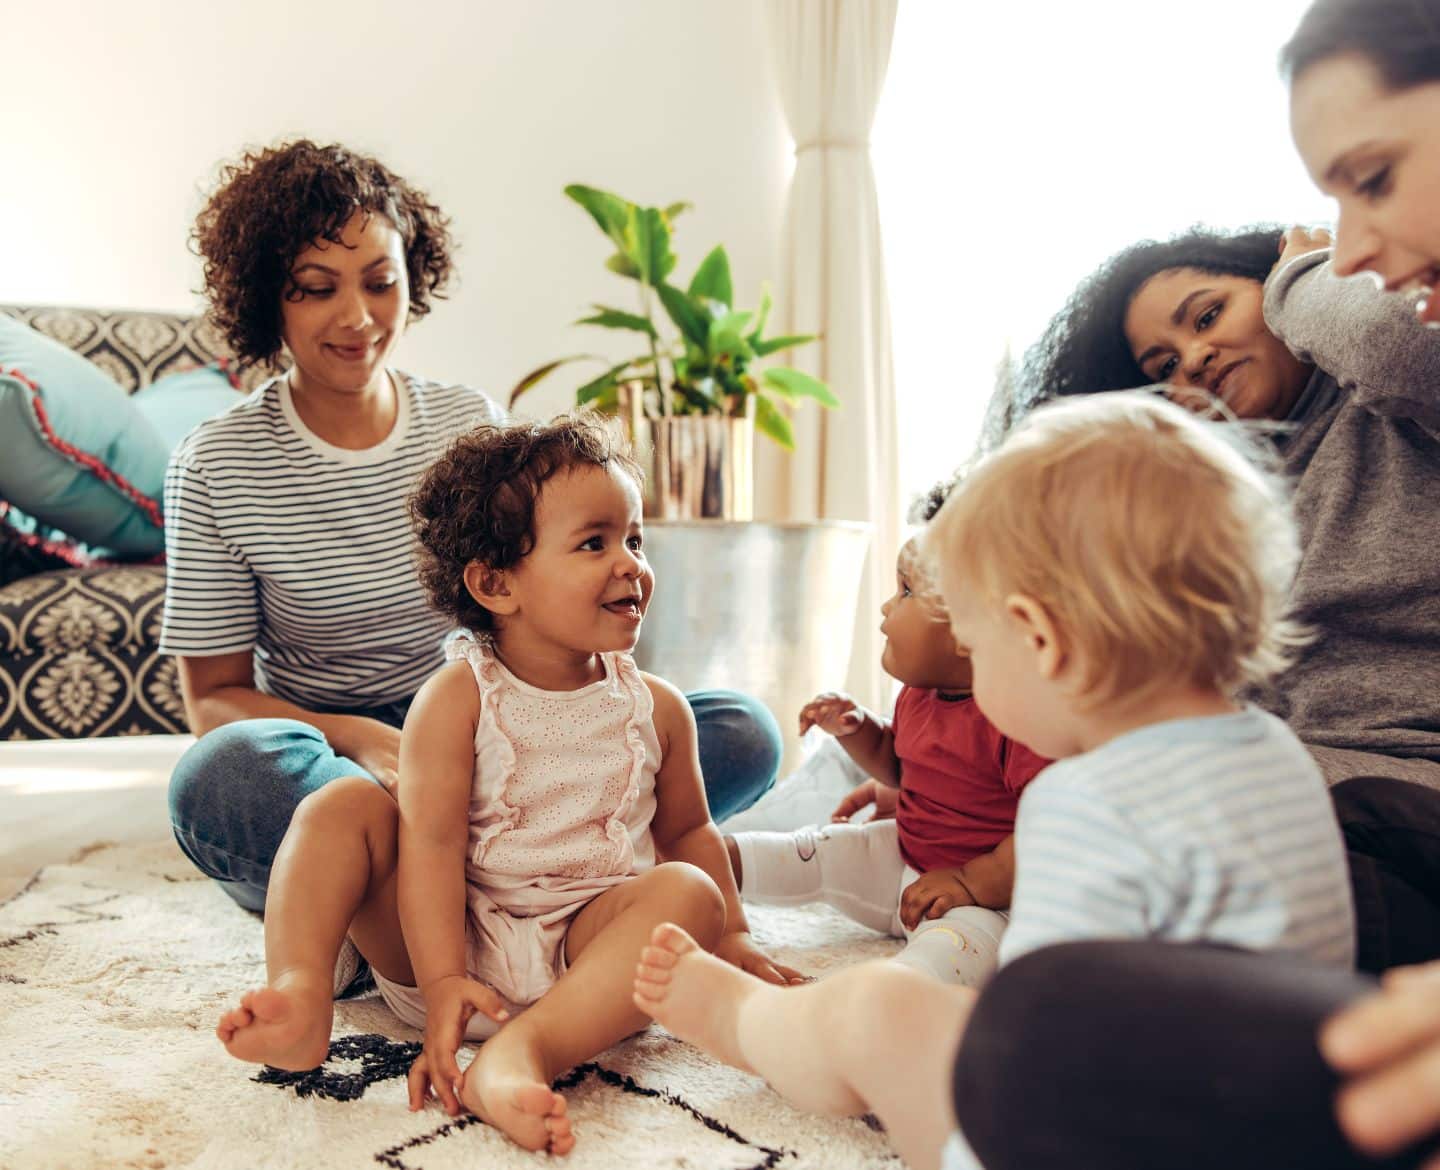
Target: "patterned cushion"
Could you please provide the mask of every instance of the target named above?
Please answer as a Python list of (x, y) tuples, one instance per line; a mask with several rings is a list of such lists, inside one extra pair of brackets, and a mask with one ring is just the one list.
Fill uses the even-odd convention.
[(0, 587), (0, 739), (24, 740), (152, 733), (179, 733), (187, 730), (174, 659), (157, 654), (164, 589), (163, 566), (127, 565), (41, 573)]
[[(85, 308), (0, 305), (0, 313), (14, 318), (82, 355), (108, 374), (130, 394), (169, 373), (192, 369), (216, 361), (231, 361), (231, 355), (215, 328), (203, 317), (153, 312), (107, 311)], [(246, 390), (255, 388), (270, 375), (266, 370), (251, 368), (238, 377)]]
[[(186, 727), (174, 660), (156, 652), (163, 599), (163, 567), (135, 565), (37, 573), (0, 588), (0, 739), (84, 738), (99, 735), (184, 732)], [(0, 311), (86, 357), (131, 394), (164, 376), (232, 358), (220, 335), (205, 318), (178, 314), (40, 306), (0, 305)], [(237, 377), (242, 389), (252, 390), (270, 376), (267, 370), (251, 368)]]

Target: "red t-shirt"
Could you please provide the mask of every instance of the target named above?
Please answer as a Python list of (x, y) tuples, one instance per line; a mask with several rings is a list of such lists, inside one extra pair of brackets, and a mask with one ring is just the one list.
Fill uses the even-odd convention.
[(906, 863), (919, 872), (958, 867), (993, 849), (1013, 832), (1020, 794), (1027, 783), (1051, 762), (1004, 736), (988, 721), (972, 698), (943, 699), (936, 690), (904, 687), (898, 696), (893, 720), (895, 752), (900, 764), (901, 785), (896, 817), (901, 851)]

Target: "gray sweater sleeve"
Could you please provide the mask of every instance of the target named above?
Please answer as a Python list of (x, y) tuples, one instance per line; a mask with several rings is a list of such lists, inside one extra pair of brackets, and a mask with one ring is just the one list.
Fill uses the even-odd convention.
[(1433, 434), (1440, 435), (1440, 331), (1427, 330), (1416, 320), (1411, 299), (1379, 290), (1370, 275), (1340, 278), (1333, 273), (1329, 248), (1298, 256), (1272, 274), (1265, 285), (1264, 314), (1270, 329), (1299, 357), (1331, 375), (1356, 404), (1375, 414), (1412, 420)]

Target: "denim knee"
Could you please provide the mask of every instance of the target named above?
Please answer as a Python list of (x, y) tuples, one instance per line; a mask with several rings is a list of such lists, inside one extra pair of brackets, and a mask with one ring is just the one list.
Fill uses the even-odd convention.
[(201, 737), (180, 759), (169, 782), (169, 809), (175, 837), (183, 851), (203, 873), (221, 882), (236, 901), (252, 910), (262, 907), (270, 866), (296, 807), (306, 794), (338, 775), (356, 772), (356, 765), (335, 755), (319, 730), (295, 719), (256, 719), (227, 724)]
[(780, 731), (772, 712), (757, 699), (736, 691), (711, 690), (692, 693), (686, 696), (696, 717), (700, 762), (712, 818), (719, 822), (751, 805), (773, 786), (783, 753)]

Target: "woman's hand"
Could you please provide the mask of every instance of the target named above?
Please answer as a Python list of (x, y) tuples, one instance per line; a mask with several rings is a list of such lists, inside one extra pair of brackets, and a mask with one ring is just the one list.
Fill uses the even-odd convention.
[(1298, 225), (1286, 231), (1280, 242), (1280, 255), (1272, 271), (1280, 269), (1296, 257), (1311, 252), (1332, 247), (1334, 240), (1332, 232), (1325, 228), (1314, 228)]
[(872, 820), (894, 819), (898, 805), (899, 791), (872, 778), (866, 780), (843, 798), (832, 814), (831, 820), (835, 823), (848, 823), (857, 814), (873, 804), (875, 808)]
[(825, 692), (813, 699), (802, 708), (799, 717), (799, 733), (803, 736), (813, 725), (836, 737), (853, 734), (864, 722), (864, 712), (851, 696), (836, 692)]
[(462, 1109), (458, 1096), (461, 1073), (455, 1056), (463, 1042), (468, 1021), (477, 1011), (500, 1023), (509, 1018), (499, 994), (487, 986), (463, 976), (456, 975), (437, 979), (425, 988), (426, 1020), (423, 1049), (408, 1073), (409, 1105), (411, 1111), (422, 1109), (432, 1089), (450, 1116), (458, 1116)]
[(966, 885), (958, 878), (958, 870), (931, 870), (922, 875), (905, 889), (901, 897), (900, 914), (901, 922), (907, 930), (914, 930), (922, 920), (938, 918), (953, 908), (975, 904), (975, 900)]
[(394, 796), (397, 791), (401, 734), (399, 730), (377, 721), (366, 719), (363, 733), (355, 739), (342, 745), (331, 742), (337, 753), (348, 757), (372, 775)]
[(733, 931), (724, 935), (717, 944), (714, 951), (715, 956), (767, 982), (783, 985), (807, 983), (810, 979), (797, 970), (771, 960), (754, 942), (748, 931)]
[[(1393, 1154), (1419, 1139), (1440, 1131), (1440, 962), (1422, 966), (1397, 969), (1384, 976), (1381, 990), (1353, 1004), (1327, 1021), (1320, 1034), (1321, 1055), (1348, 1080), (1336, 1099), (1337, 1118), (1343, 1131), (1360, 1150), (1377, 1157)], [(1440, 1158), (1426, 1163), (1426, 1170), (1440, 1169)]]

